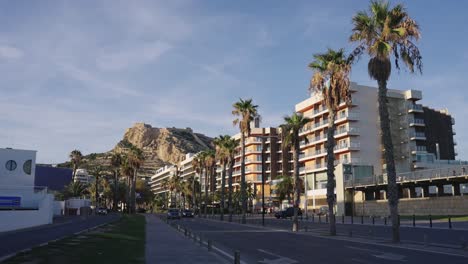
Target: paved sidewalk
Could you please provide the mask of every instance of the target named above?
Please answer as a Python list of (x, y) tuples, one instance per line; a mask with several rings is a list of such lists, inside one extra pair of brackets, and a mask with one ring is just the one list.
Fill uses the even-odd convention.
[(160, 264), (170, 263), (171, 264), (187, 264), (185, 263), (199, 264), (229, 263), (224, 259), (212, 252), (208, 252), (205, 247), (201, 247), (194, 243), (189, 239), (184, 237), (184, 235), (178, 232), (162, 221), (156, 216), (152, 214), (146, 214), (146, 263), (151, 264), (155, 263)]

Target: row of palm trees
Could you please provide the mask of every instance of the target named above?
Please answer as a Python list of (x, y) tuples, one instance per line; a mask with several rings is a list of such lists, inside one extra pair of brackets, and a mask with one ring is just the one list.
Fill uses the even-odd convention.
[[(128, 189), (126, 196), (125, 208), (128, 213), (136, 213), (136, 194), (137, 174), (144, 161), (144, 156), (142, 150), (134, 146), (131, 146), (120, 153), (118, 152), (113, 152), (110, 157), (110, 165), (106, 167), (98, 165), (91, 168), (90, 172), (95, 178), (95, 183), (98, 183), (100, 178), (105, 175), (110, 171), (113, 173), (114, 180), (113, 207), (115, 210), (118, 205), (118, 187), (121, 177), (125, 178)], [(79, 150), (73, 150), (69, 156), (73, 171), (72, 182), (75, 182), (76, 173), (77, 169), (83, 164), (84, 157)], [(98, 184), (95, 184), (94, 197), (96, 205), (98, 200)]]
[[(398, 207), (398, 194), (396, 182), (396, 176), (387, 100), (387, 83), (391, 74), (391, 60), (393, 56), (396, 68), (400, 70), (400, 62), (404, 63), (412, 74), (416, 71), (422, 72), (422, 58), (418, 48), (414, 42), (420, 38), (419, 26), (409, 15), (401, 3), (392, 7), (385, 1), (371, 1), (369, 11), (360, 11), (352, 17), (353, 28), (349, 38), (350, 42), (357, 43), (357, 47), (347, 56), (343, 48), (337, 50), (329, 49), (323, 53), (315, 54), (309, 66), (314, 72), (308, 90), (321, 93), (329, 111), (326, 150), (327, 148), (327, 200), (330, 218), (330, 234), (335, 236), (336, 230), (334, 208), (335, 203), (334, 148), (336, 144), (334, 138), (336, 115), (341, 103), (350, 104), (352, 100), (350, 90), (350, 76), (352, 64), (363, 54), (367, 54), (370, 58), (368, 62), (368, 71), (370, 78), (376, 80), (378, 84), (378, 98), (381, 139), (384, 148), (383, 155), (385, 160), (388, 183), (387, 191), (390, 215), (392, 220), (392, 237), (394, 242), (399, 242)], [(216, 153), (208, 151), (198, 156), (194, 163), (198, 173), (205, 173), (205, 202), (208, 194), (208, 180), (214, 183), (215, 167), (215, 156), (218, 157), (223, 169), (222, 175), (222, 186), (228, 168), (228, 207), (231, 216), (232, 177), (233, 155), (236, 143), (231, 142), (229, 136), (220, 136), (216, 141)], [(290, 146), (293, 152), (293, 165), (294, 207), (293, 230), (298, 231), (298, 211), (300, 199), (299, 158), (300, 151), (299, 146), (300, 142), (299, 131), (310, 121), (299, 113), (294, 113), (289, 117), (285, 117), (285, 124), (281, 126), (285, 145)], [(247, 201), (246, 192), (245, 165), (245, 141), (251, 131), (250, 125), (253, 120), (260, 117), (257, 110), (258, 106), (253, 104), (251, 99), (245, 100), (241, 99), (233, 105), (232, 114), (236, 117), (233, 123), (240, 129), (241, 171), (241, 183), (242, 223), (246, 222)], [(224, 208), (224, 188), (221, 188), (221, 207)]]

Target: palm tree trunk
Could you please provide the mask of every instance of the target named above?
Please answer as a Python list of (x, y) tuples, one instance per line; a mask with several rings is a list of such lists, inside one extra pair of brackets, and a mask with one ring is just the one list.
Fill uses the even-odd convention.
[(131, 196), (131, 213), (135, 213), (136, 211), (136, 192), (135, 194), (136, 185), (137, 169), (134, 169), (134, 173), (132, 181)]
[(229, 187), (228, 194), (228, 204), (229, 218), (229, 222), (232, 222), (233, 210), (232, 202), (233, 185), (232, 187), (233, 181), (232, 177), (233, 173), (234, 160), (232, 159), (230, 159), (229, 164), (229, 168), (228, 185), (228, 189)]
[(131, 190), (131, 177), (129, 174), (127, 177), (127, 182), (128, 190), (126, 192), (126, 212), (129, 213), (130, 213), (130, 198), (131, 194), (130, 196)]
[(98, 184), (99, 176), (96, 175), (95, 178), (95, 214), (97, 214), (98, 202)]
[(114, 189), (113, 206), (113, 210), (116, 211), (117, 211), (118, 202), (117, 201), (118, 198), (117, 197), (118, 180), (118, 172), (116, 171), (114, 171)]
[(392, 241), (395, 243), (399, 243), (400, 239), (398, 215), (398, 189), (396, 181), (396, 173), (393, 152), (393, 144), (391, 136), (389, 115), (387, 103), (387, 80), (378, 80), (379, 89), (378, 93), (379, 111), (381, 134), (383, 146), (385, 150), (384, 154), (386, 165), (387, 179), (388, 183), (387, 188), (387, 194), (390, 213), (392, 224)]
[(298, 135), (295, 135), (294, 145), (293, 150), (293, 158), (295, 183), (294, 208), (293, 226), (292, 231), (296, 233), (299, 229), (298, 213), (300, 202), (300, 192), (301, 190), (299, 174), (299, 150), (300, 152)]
[(204, 211), (204, 216), (206, 219), (207, 215), (208, 198), (208, 170), (209, 169), (205, 168), (205, 180), (204, 178), (205, 184), (205, 189), (204, 187), (205, 191), (204, 200), (205, 204)]
[(226, 168), (226, 164), (223, 160), (223, 166), (221, 182), (221, 193), (220, 210), (221, 208), (220, 220), (223, 221), (224, 219), (225, 200), (225, 184)]
[(195, 186), (195, 175), (193, 176), (192, 187), (192, 198), (191, 209), (195, 208), (196, 201)]
[(211, 167), (211, 178), (210, 187), (212, 198), (211, 204), (212, 208), (212, 216), (214, 216), (214, 210), (215, 212), (214, 204), (216, 188), (216, 168), (215, 165), (212, 169)]
[(246, 224), (247, 200), (246, 193), (246, 185), (245, 164), (245, 136), (243, 131), (241, 131), (241, 189), (242, 217), (242, 224)]
[(329, 231), (331, 236), (336, 236), (336, 225), (334, 209), (335, 201), (335, 177), (334, 172), (335, 168), (334, 163), (335, 159), (334, 150), (335, 145), (334, 134), (336, 127), (334, 121), (335, 121), (336, 113), (334, 109), (330, 109), (330, 115), (328, 121), (327, 141), (326, 145), (327, 151), (327, 198), (329, 217)]

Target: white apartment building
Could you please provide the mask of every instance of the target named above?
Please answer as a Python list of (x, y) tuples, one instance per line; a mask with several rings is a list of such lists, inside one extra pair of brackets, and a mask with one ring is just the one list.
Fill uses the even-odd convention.
[(74, 180), (74, 182), (79, 182), (85, 185), (86, 185), (90, 184), (93, 178), (93, 176), (91, 175), (89, 175), (88, 171), (85, 169), (77, 169), (76, 172)]

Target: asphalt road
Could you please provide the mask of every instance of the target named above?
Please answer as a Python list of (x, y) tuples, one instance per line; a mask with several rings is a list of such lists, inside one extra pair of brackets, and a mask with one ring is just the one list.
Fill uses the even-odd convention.
[(438, 253), (422, 248), (418, 250), (401, 247), (396, 247), (386, 242), (359, 242), (334, 239), (311, 232), (292, 233), (281, 228), (270, 227), (266, 229), (261, 227), (194, 218), (194, 219), (171, 220), (175, 223), (185, 227), (207, 239), (212, 241), (215, 246), (231, 254), (238, 249), (241, 253), (241, 260), (247, 263), (280, 263), (284, 264), (303, 263), (401, 263), (423, 263), (427, 264), (434, 263), (468, 263), (468, 257), (460, 255)]
[(87, 219), (76, 217), (63, 218), (58, 223), (17, 231), (0, 233), (0, 259), (6, 256), (25, 249), (30, 248), (49, 241), (62, 238), (73, 234), (99, 225), (117, 220), (121, 216), (118, 214), (110, 214), (106, 216), (92, 216)]

